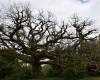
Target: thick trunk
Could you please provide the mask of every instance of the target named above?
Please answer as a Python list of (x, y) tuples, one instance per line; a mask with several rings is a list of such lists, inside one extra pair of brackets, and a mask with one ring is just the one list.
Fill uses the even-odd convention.
[(41, 65), (39, 64), (40, 60), (41, 59), (39, 59), (35, 57), (35, 58), (32, 59), (32, 76), (35, 77), (41, 77), (42, 76)]
[(62, 74), (62, 69), (60, 65), (58, 65), (54, 64), (53, 66), (52, 64), (52, 70), (55, 76), (61, 76)]

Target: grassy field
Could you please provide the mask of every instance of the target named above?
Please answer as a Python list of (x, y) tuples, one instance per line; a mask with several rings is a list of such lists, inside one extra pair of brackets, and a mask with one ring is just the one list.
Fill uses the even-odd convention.
[[(61, 78), (53, 77), (55, 78), (44, 78), (32, 79), (33, 80), (65, 80)], [(82, 80), (100, 80), (100, 77), (87, 77), (89, 78), (79, 79)]]
[(38, 79), (40, 78), (36, 79), (31, 79), (34, 80), (64, 80), (61, 78), (53, 77), (55, 78), (42, 78)]
[(100, 80), (100, 77), (87, 77), (89, 78), (79, 79), (82, 80)]

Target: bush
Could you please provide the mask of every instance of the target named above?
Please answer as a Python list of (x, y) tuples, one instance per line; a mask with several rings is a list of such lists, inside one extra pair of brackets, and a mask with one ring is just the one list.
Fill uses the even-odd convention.
[[(42, 67), (42, 71), (44, 76), (49, 76), (49, 73), (52, 69), (51, 65), (46, 64), (47, 65), (45, 65)], [(50, 72), (50, 74), (51, 74), (51, 73)]]
[(59, 66), (55, 65), (49, 65), (47, 64), (43, 66), (42, 69), (44, 76), (49, 77), (58, 77), (59, 76), (60, 78), (61, 74), (61, 71)]
[(65, 65), (64, 67), (63, 76), (66, 77), (66, 80), (74, 80), (72, 79), (76, 80), (85, 76), (86, 76), (86, 72), (85, 67), (80, 60), (68, 60)]
[(2, 57), (0, 55), (0, 80), (28, 80), (31, 76), (30, 71), (25, 67), (21, 67), (19, 63), (17, 61), (13, 60), (8, 60), (8, 58)]

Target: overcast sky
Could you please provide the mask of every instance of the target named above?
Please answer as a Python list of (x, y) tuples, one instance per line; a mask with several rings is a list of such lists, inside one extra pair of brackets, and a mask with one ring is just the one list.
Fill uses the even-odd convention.
[(91, 18), (95, 20), (96, 23), (95, 23), (98, 27), (100, 30), (99, 26), (100, 28), (99, 24), (100, 26), (99, 20), (100, 22), (100, 15), (99, 17), (100, 13), (100, 0), (0, 0), (0, 5), (3, 6), (1, 7), (6, 6), (6, 8), (9, 3), (12, 4), (13, 2), (18, 3), (16, 2), (21, 3), (30, 3), (33, 8), (38, 9), (42, 9), (47, 11), (51, 11), (55, 16), (56, 14), (56, 17), (61, 18), (59, 19), (65, 20), (71, 16), (72, 16), (72, 14), (76, 13), (83, 17)]

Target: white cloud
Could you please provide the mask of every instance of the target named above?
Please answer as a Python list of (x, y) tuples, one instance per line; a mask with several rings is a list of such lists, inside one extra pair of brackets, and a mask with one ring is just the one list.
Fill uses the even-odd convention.
[[(100, 11), (99, 12), (100, 8), (100, 0), (90, 0), (86, 3), (81, 3), (81, 0), (0, 0), (0, 4), (5, 5), (7, 5), (7, 3), (20, 2), (28, 3), (26, 2), (30, 3), (33, 8), (37, 9), (41, 9), (50, 11), (59, 18), (66, 20), (67, 18), (68, 17), (72, 15), (73, 13), (77, 13), (82, 16), (86, 17), (90, 17), (96, 20), (97, 24), (96, 22), (96, 25), (100, 25), (99, 21), (100, 19), (100, 15), (99, 17)], [(87, 0), (83, 0), (85, 1)]]

